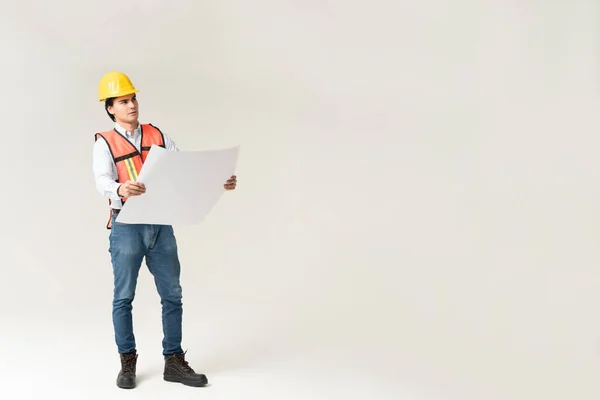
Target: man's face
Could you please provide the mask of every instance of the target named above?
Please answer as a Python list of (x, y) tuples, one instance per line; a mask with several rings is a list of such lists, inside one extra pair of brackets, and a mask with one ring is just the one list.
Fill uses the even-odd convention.
[(108, 107), (107, 110), (109, 113), (113, 114), (118, 122), (129, 123), (136, 123), (138, 120), (138, 102), (135, 94), (129, 94), (131, 95), (122, 96), (114, 99), (113, 105)]

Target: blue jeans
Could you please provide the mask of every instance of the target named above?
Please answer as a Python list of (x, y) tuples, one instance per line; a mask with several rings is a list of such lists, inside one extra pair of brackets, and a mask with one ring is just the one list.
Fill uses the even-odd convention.
[(112, 227), (109, 238), (109, 249), (113, 271), (114, 283), (114, 289), (112, 309), (112, 315), (116, 345), (120, 354), (136, 352), (136, 346), (132, 323), (132, 303), (134, 299), (138, 275), (144, 256), (148, 268), (153, 277), (162, 304), (163, 354), (166, 357), (172, 354), (183, 352), (181, 347), (182, 333), (182, 289), (180, 285), (180, 266), (177, 249), (177, 245), (172, 226), (167, 225), (127, 224), (115, 222), (116, 216), (113, 216)]

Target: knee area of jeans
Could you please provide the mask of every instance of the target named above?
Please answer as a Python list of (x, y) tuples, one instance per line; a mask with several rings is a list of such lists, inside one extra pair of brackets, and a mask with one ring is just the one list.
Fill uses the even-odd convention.
[(171, 287), (164, 290), (161, 296), (161, 297), (163, 301), (167, 301), (173, 303), (181, 303), (182, 295), (182, 290), (180, 286), (174, 286), (176, 287)]
[(112, 303), (113, 311), (115, 312), (119, 312), (125, 311), (130, 313), (133, 308), (133, 299), (114, 299)]
[(115, 305), (124, 306), (131, 305), (134, 299), (135, 295), (135, 294), (129, 290), (125, 290), (121, 291), (117, 291), (114, 293), (113, 300), (113, 304)]

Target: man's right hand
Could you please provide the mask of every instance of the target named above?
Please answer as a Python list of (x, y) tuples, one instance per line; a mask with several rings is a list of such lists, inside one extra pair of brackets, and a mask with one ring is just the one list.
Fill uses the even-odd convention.
[(120, 185), (117, 190), (118, 195), (126, 198), (139, 195), (145, 193), (145, 186), (143, 183), (131, 181), (127, 181)]

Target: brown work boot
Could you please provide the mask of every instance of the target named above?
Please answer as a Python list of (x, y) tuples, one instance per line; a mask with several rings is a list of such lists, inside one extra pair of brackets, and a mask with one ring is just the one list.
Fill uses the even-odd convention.
[(117, 386), (121, 388), (128, 389), (134, 388), (136, 384), (135, 377), (136, 379), (136, 362), (138, 357), (136, 353), (130, 353), (128, 354), (120, 354), (121, 364), (122, 366), (117, 378)]
[(164, 380), (171, 382), (178, 382), (188, 386), (198, 387), (208, 385), (207, 377), (203, 374), (196, 373), (189, 365), (185, 358), (185, 353), (175, 354), (165, 359)]

